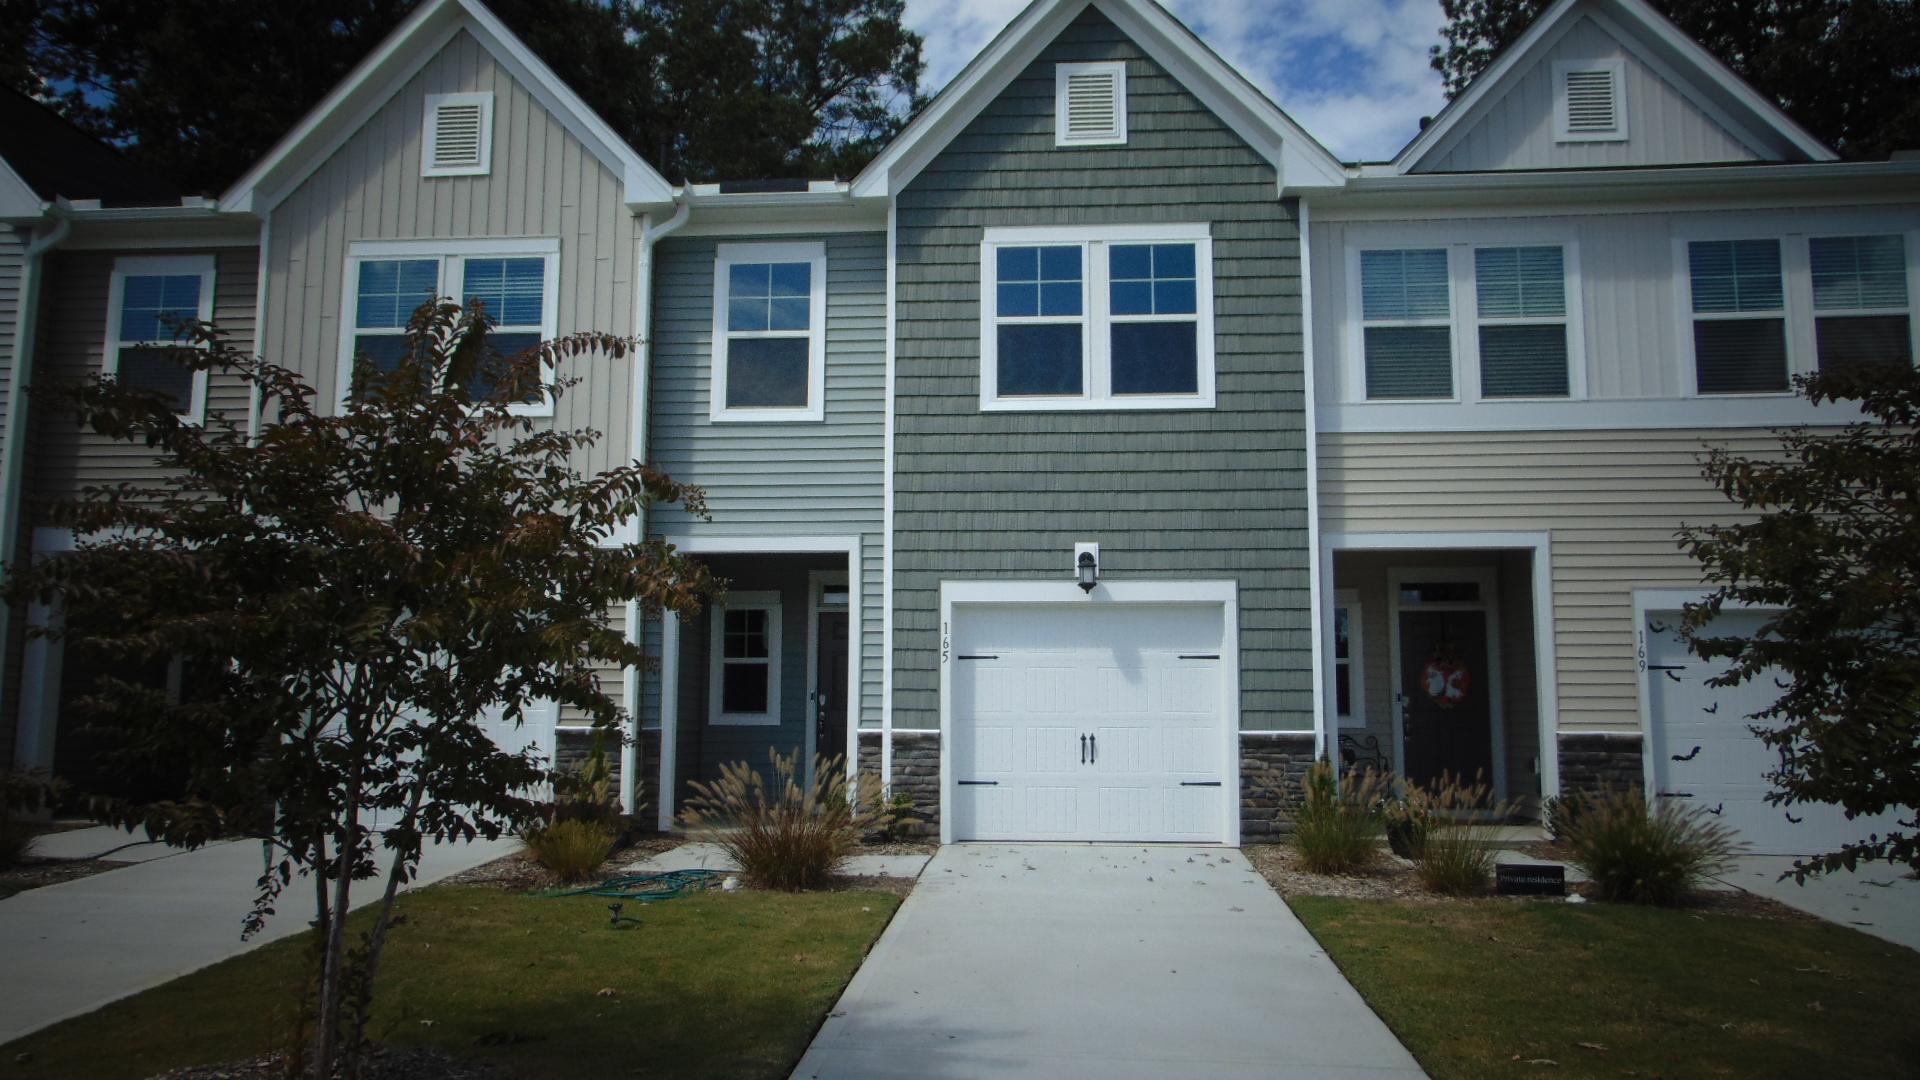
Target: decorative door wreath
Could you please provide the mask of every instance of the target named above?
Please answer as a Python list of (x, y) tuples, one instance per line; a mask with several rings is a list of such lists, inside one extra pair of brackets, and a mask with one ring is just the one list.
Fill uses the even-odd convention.
[(1467, 698), (1472, 686), (1472, 676), (1466, 666), (1459, 662), (1450, 644), (1444, 641), (1435, 647), (1433, 658), (1425, 665), (1422, 674), (1422, 687), (1429, 698), (1441, 709), (1450, 709), (1462, 703)]

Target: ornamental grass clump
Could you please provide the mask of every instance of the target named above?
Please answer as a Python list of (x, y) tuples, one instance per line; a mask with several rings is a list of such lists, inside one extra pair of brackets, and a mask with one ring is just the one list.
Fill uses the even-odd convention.
[(563, 883), (575, 883), (589, 880), (612, 853), (616, 838), (607, 828), (590, 821), (575, 819), (561, 821), (530, 830), (525, 837), (527, 848), (537, 861)]
[(750, 886), (794, 892), (826, 884), (858, 841), (864, 823), (855, 808), (874, 804), (873, 794), (857, 800), (851, 797), (842, 757), (815, 758), (811, 783), (799, 773), (799, 751), (783, 754), (770, 750), (771, 773), (767, 779), (742, 761), (721, 765), (721, 779), (710, 783), (695, 781), (680, 820), (693, 837), (718, 846), (732, 858)]
[(1344, 783), (1338, 782), (1333, 764), (1324, 758), (1311, 767), (1301, 781), (1302, 800), (1294, 819), (1293, 843), (1306, 869), (1319, 874), (1346, 874), (1363, 868), (1375, 859), (1384, 826), (1381, 809), (1387, 790), (1387, 780), (1374, 769), (1347, 772)]
[(1421, 884), (1433, 892), (1455, 896), (1478, 895), (1489, 890), (1500, 845), (1482, 830), (1505, 821), (1511, 812), (1511, 804), (1493, 802), (1491, 787), (1477, 776), (1471, 783), (1444, 774), (1430, 789), (1409, 783), (1405, 799), (1411, 812), (1428, 823), (1412, 857)]
[(1727, 827), (1707, 819), (1704, 810), (1668, 800), (1650, 808), (1640, 788), (1587, 795), (1580, 815), (1570, 825), (1562, 841), (1570, 852), (1569, 861), (1591, 879), (1596, 894), (1600, 899), (1666, 906), (1679, 906), (1707, 877), (1727, 872), (1744, 846)]

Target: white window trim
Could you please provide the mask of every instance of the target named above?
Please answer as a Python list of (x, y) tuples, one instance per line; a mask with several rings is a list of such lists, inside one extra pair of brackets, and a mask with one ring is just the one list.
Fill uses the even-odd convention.
[[(1622, 142), (1628, 140), (1627, 95), (1625, 61), (1619, 58), (1600, 60), (1557, 60), (1553, 66), (1555, 122), (1555, 142)], [(1566, 87), (1566, 77), (1569, 72), (1603, 70), (1611, 74), (1616, 125), (1611, 132), (1574, 132), (1570, 130), (1570, 113)]]
[[(490, 171), (492, 134), (494, 115), (494, 94), (489, 92), (426, 94), (422, 138), (422, 176), (429, 178), (488, 175)], [(437, 140), (440, 107), (478, 104), (481, 108), (478, 164), (470, 166), (435, 166), (434, 149)]]
[[(783, 628), (781, 595), (776, 591), (760, 592), (733, 592), (724, 604), (710, 608), (708, 720), (712, 726), (778, 726), (781, 722), (781, 667)], [(768, 711), (764, 713), (728, 713), (723, 711), (723, 697), (725, 612), (730, 610), (760, 610), (766, 612), (768, 644)]]
[[(1059, 147), (1125, 145), (1128, 137), (1127, 80), (1125, 61), (1056, 63), (1055, 106), (1055, 145)], [(1068, 88), (1071, 77), (1079, 74), (1107, 74), (1113, 76), (1115, 92), (1115, 127), (1111, 132), (1096, 136), (1070, 136), (1068, 132)]]
[(1337, 673), (1339, 666), (1345, 664), (1349, 671), (1349, 694), (1350, 710), (1348, 716), (1340, 717), (1337, 713), (1337, 702), (1331, 682), (1329, 686), (1329, 695), (1335, 708), (1335, 719), (1339, 728), (1366, 728), (1364, 630), (1364, 610), (1358, 589), (1343, 588), (1334, 590), (1334, 609), (1345, 609), (1348, 613), (1349, 655), (1345, 661), (1338, 659), (1336, 641), (1328, 641), (1327, 652), (1330, 673)]
[[(559, 240), (554, 238), (506, 238), (502, 239), (369, 241), (351, 243), (345, 263), (337, 348), (337, 401), (343, 410), (350, 399), (359, 273), (362, 262), (399, 259), (434, 260), (438, 262), (436, 293), (444, 298), (452, 295), (451, 282), (464, 272), (464, 261), (470, 258), (520, 257), (537, 256), (544, 259), (543, 316), (539, 331), (542, 341), (552, 340), (557, 334), (559, 295)], [(512, 415), (550, 417), (555, 413), (551, 395), (543, 393), (541, 401), (510, 404), (509, 409)], [(543, 372), (543, 378), (551, 382), (554, 372), (549, 365)]]
[[(987, 228), (981, 244), (981, 336), (980, 407), (982, 411), (1034, 412), (1210, 409), (1215, 403), (1214, 286), (1210, 230), (1207, 224), (1139, 225)], [(1191, 394), (1115, 395), (1111, 392), (1111, 340), (1107, 330), (1115, 320), (1109, 311), (1108, 253), (1112, 244), (1194, 243), (1196, 266), (1196, 392)], [(1023, 317), (1010, 320), (1020, 323), (1079, 323), (1083, 325), (1082, 392), (1078, 395), (999, 397), (997, 383), (997, 248), (1004, 246), (1076, 246), (1082, 249), (1082, 316)], [(1176, 321), (1157, 317), (1125, 321)]]
[[(1342, 332), (1345, 348), (1345, 404), (1388, 408), (1431, 407), (1469, 405), (1477, 409), (1523, 408), (1586, 401), (1588, 394), (1584, 288), (1579, 244), (1572, 230), (1486, 223), (1434, 231), (1414, 225), (1351, 229), (1345, 247), (1346, 298)], [(1533, 397), (1484, 397), (1481, 393), (1477, 280), (1474, 251), (1485, 248), (1559, 246), (1563, 251), (1569, 391), (1565, 396)], [(1453, 391), (1451, 397), (1367, 398), (1364, 330), (1369, 326), (1446, 325), (1450, 327)], [(1377, 250), (1430, 250), (1438, 247), (1448, 250), (1449, 315), (1446, 319), (1365, 320), (1361, 279), (1361, 252)], [(1540, 324), (1552, 320), (1529, 318), (1509, 320), (1484, 320), (1488, 323)]]
[[(125, 277), (133, 276), (198, 274), (201, 280), (197, 318), (204, 323), (213, 321), (216, 258), (212, 255), (173, 255), (169, 256), (130, 256), (116, 258), (110, 276), (107, 310), (107, 326), (104, 336), (103, 375), (116, 375), (119, 353), (122, 348), (141, 345), (168, 345), (174, 342), (145, 342), (122, 340), (120, 334)], [(185, 422), (198, 425), (204, 421), (207, 393), (208, 371), (202, 370), (193, 373), (188, 410), (177, 415)]]
[[(1796, 398), (1792, 377), (1815, 371), (1811, 313), (1811, 284), (1805, 236), (1785, 234), (1776, 229), (1760, 227), (1745, 229), (1727, 228), (1676, 233), (1672, 244), (1674, 285), (1676, 292), (1676, 344), (1682, 367), (1679, 387), (1682, 398), (1716, 400), (1755, 400)], [(1780, 245), (1783, 300), (1777, 315), (1768, 312), (1694, 313), (1692, 302), (1690, 244), (1697, 242), (1715, 242), (1741, 240), (1774, 240)], [(1696, 321), (1733, 321), (1763, 319), (1776, 316), (1784, 321), (1788, 384), (1784, 390), (1752, 392), (1700, 392), (1693, 328)]]
[[(713, 422), (818, 422), (824, 420), (826, 341), (826, 248), (824, 242), (717, 244), (715, 258), (712, 344), (709, 414)], [(811, 266), (809, 303), (807, 404), (797, 407), (732, 407), (726, 401), (729, 330), (727, 325), (730, 285), (730, 267), (737, 263), (807, 263)], [(749, 333), (743, 336), (798, 337), (796, 331)]]

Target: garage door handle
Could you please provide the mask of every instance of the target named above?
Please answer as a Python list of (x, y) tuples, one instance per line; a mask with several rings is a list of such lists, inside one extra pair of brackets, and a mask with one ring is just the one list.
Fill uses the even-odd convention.
[(1671, 665), (1650, 664), (1646, 665), (1647, 670), (1659, 670), (1663, 671), (1670, 670), (1685, 670), (1685, 665)]
[(964, 780), (960, 780), (956, 782), (961, 786), (997, 786), (999, 781)]
[(1097, 736), (1088, 736), (1089, 750), (1089, 761), (1093, 763), (1097, 763)]
[(1669, 791), (1657, 791), (1658, 796), (1662, 797), (1685, 798), (1691, 798), (1695, 797), (1693, 793)]
[(1218, 787), (1222, 786), (1222, 781), (1183, 781), (1180, 786), (1187, 787)]
[(1087, 736), (1083, 734), (1079, 736), (1080, 744), (1080, 763), (1085, 764), (1087, 761)]

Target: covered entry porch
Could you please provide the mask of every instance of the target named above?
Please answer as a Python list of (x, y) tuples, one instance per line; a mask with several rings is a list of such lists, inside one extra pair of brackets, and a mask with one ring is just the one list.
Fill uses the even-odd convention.
[(1369, 766), (1426, 786), (1446, 775), (1488, 782), (1498, 800), (1511, 800), (1521, 814), (1538, 818), (1543, 799), (1558, 792), (1550, 568), (1546, 535), (1328, 535), (1323, 546), (1324, 744), (1349, 766)]

